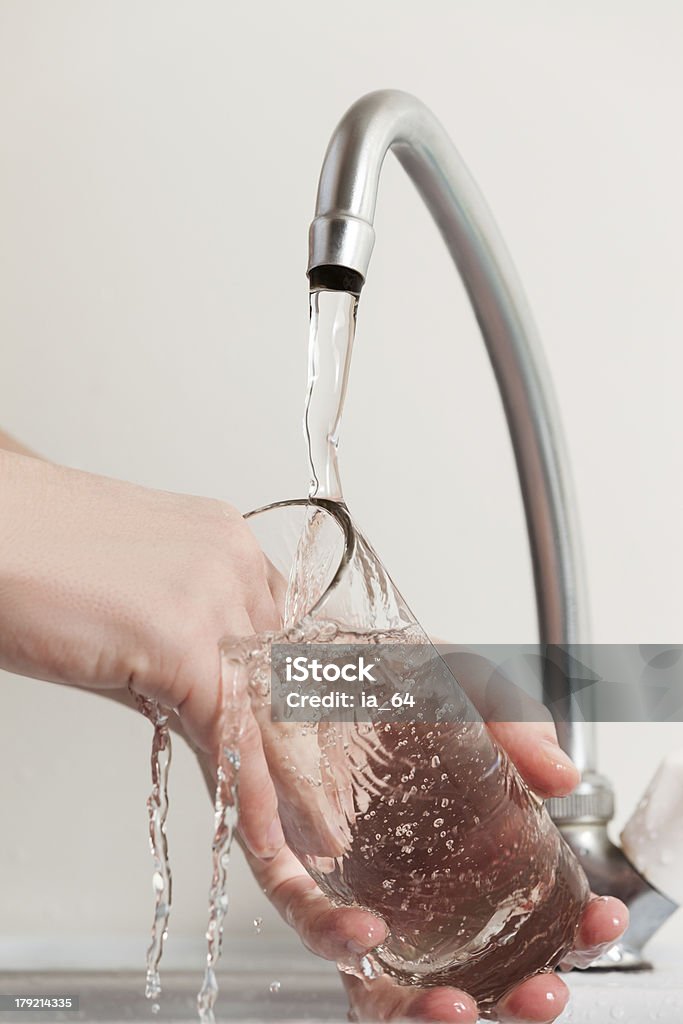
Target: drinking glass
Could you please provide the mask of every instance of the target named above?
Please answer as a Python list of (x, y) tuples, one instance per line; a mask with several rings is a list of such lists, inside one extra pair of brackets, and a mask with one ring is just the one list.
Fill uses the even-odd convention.
[[(525, 784), (418, 623), (375, 552), (340, 502), (313, 499), (282, 502), (253, 511), (246, 518), (270, 563), (282, 619), (281, 630), (222, 642), (221, 656), (224, 709), (224, 749), (235, 763), (247, 714), (255, 715), (278, 798), (278, 809), (288, 845), (327, 896), (336, 904), (360, 906), (382, 917), (389, 929), (387, 940), (372, 953), (371, 963), (404, 983), (457, 986), (473, 996), (486, 1017), (509, 989), (530, 975), (554, 967), (573, 946), (580, 916), (590, 894), (585, 875), (539, 800)], [(327, 664), (338, 665), (361, 650), (379, 673), (377, 689), (386, 706), (370, 714), (364, 709), (289, 711), (278, 696), (292, 689), (283, 672), (288, 651), (326, 654)], [(391, 695), (411, 693), (415, 703), (393, 706)]]

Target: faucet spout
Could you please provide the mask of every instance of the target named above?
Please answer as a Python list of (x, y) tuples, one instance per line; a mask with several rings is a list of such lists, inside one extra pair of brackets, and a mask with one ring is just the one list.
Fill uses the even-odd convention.
[[(587, 607), (571, 483), (555, 401), (533, 320), (519, 280), (496, 226), (475, 183), (443, 127), (424, 104), (405, 92), (385, 90), (368, 94), (353, 105), (343, 117), (330, 141), (320, 177), (315, 218), (311, 224), (308, 273), (312, 286), (359, 292), (366, 277), (375, 237), (373, 223), (382, 165), (389, 149), (396, 155), (431, 212), (463, 281), (477, 319), (499, 387), (514, 450), (524, 505), (533, 566), (540, 640), (558, 645), (568, 652), (567, 671), (561, 674), (571, 688), (570, 656), (580, 659), (579, 645), (586, 642)], [(578, 720), (557, 722), (560, 741), (589, 782), (607, 786), (596, 774), (594, 722)], [(549, 693), (549, 703), (568, 694)]]

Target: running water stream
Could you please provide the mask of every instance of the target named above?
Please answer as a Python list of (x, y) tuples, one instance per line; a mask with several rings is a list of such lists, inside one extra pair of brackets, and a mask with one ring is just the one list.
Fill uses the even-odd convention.
[(153, 859), (153, 887), (155, 895), (155, 905), (150, 944), (147, 951), (145, 996), (154, 1001), (151, 1006), (152, 1013), (158, 1013), (160, 1008), (157, 1000), (161, 993), (159, 966), (167, 937), (172, 895), (172, 877), (168, 853), (166, 826), (168, 810), (168, 779), (171, 760), (171, 739), (168, 724), (168, 715), (155, 700), (146, 698), (132, 692), (138, 709), (153, 725), (153, 735), (151, 761), (152, 789), (147, 801), (150, 849)]
[(228, 869), (231, 848), (238, 821), (238, 805), (237, 786), (240, 764), (237, 749), (224, 746), (217, 772), (214, 814), (214, 836), (212, 846), (212, 879), (209, 897), (209, 919), (206, 933), (207, 945), (207, 957), (203, 983), (197, 997), (198, 1016), (201, 1024), (215, 1024), (214, 1008), (218, 992), (216, 969), (221, 953), (224, 922), (228, 907), (228, 895), (227, 891)]
[(341, 421), (346, 393), (357, 318), (358, 297), (349, 293), (322, 290), (310, 292), (310, 321), (307, 392), (304, 419), (304, 426), (311, 477), (309, 497), (342, 501), (342, 489), (337, 458)]

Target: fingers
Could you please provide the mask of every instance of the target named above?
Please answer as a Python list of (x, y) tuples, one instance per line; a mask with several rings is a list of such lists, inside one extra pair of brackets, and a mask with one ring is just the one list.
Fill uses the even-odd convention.
[(516, 1024), (521, 1021), (527, 1024), (543, 1024), (554, 1021), (565, 1009), (569, 996), (569, 992), (566, 985), (556, 974), (547, 973), (537, 975), (519, 984), (497, 1006), (497, 1019), (503, 1024)]
[(239, 790), (239, 830), (248, 848), (257, 858), (273, 858), (283, 846), (285, 841), (277, 809), (277, 798), (265, 758), (260, 731), (250, 710), (246, 715), (244, 728), (239, 742), (240, 759)]
[(274, 568), (268, 559), (263, 554), (263, 576), (259, 586), (253, 589), (253, 600), (248, 609), (254, 632), (275, 631), (281, 628), (284, 610), (287, 581)]
[[(441, 644), (435, 641), (438, 645), (441, 655), (459, 684), (465, 691), (484, 721), (505, 721), (543, 723), (552, 726), (553, 722), (551, 713), (541, 702), (535, 699), (514, 681), (516, 674), (514, 659), (509, 659), (501, 664), (497, 664), (473, 650), (456, 646)], [(525, 671), (528, 676), (528, 665)]]
[(284, 847), (273, 860), (266, 862), (256, 859), (247, 852), (247, 860), (260, 886), (282, 917), (297, 933), (307, 948), (320, 957), (334, 961), (347, 960), (350, 956), (362, 956), (386, 939), (386, 928), (383, 922), (370, 913), (358, 908), (333, 907), (288, 848)]
[[(403, 986), (387, 976), (380, 977), (368, 985), (355, 976), (343, 974), (342, 979), (350, 1001), (353, 1019), (359, 1021), (393, 1021), (458, 1022), (462, 1024), (473, 1024), (479, 1019), (476, 1004), (469, 995), (453, 988), (416, 989), (410, 986)], [(496, 1008), (496, 1019), (503, 1024), (549, 1024), (564, 1011), (569, 997), (568, 989), (562, 980), (552, 972), (530, 978), (514, 988)]]
[(473, 651), (456, 647), (442, 653), (443, 658), (486, 722), (490, 731), (506, 751), (529, 786), (542, 797), (567, 795), (579, 784), (580, 774), (570, 759), (558, 744), (555, 727), (548, 710), (517, 687), (504, 671)]
[[(274, 857), (284, 844), (284, 836), (277, 811), (277, 799), (263, 751), (260, 733), (251, 712), (247, 710), (243, 716), (243, 723), (239, 740), (240, 770), (238, 782), (239, 816), (239, 831), (246, 846), (257, 857), (268, 859)], [(216, 757), (191, 744), (197, 757), (212, 800), (216, 791)]]
[[(264, 752), (261, 733), (251, 709), (248, 673), (239, 653), (240, 640), (235, 640), (233, 647), (225, 640), (221, 652), (221, 670), (220, 693), (222, 709), (212, 747), (227, 771), (228, 767), (224, 759), (231, 753), (239, 755), (238, 797), (239, 803), (239, 831), (248, 849), (257, 857), (273, 858), (284, 844), (284, 836), (278, 814), (278, 801)], [(235, 624), (238, 630), (237, 636), (250, 637), (255, 633), (255, 625), (245, 617), (239, 620), (235, 616)]]
[(580, 781), (580, 773), (569, 757), (558, 744), (554, 725), (546, 722), (489, 722), (488, 728), (508, 754), (527, 784), (542, 797), (564, 796), (573, 791)]
[(469, 996), (453, 988), (416, 989), (410, 986), (403, 986), (387, 976), (379, 977), (367, 985), (360, 979), (352, 975), (342, 973), (341, 977), (348, 996), (351, 1008), (350, 1019), (361, 1022), (415, 1021), (474, 1024), (478, 1017), (475, 1003)]
[(629, 917), (628, 909), (622, 902), (614, 897), (602, 896), (594, 896), (588, 904), (584, 912), (579, 928), (575, 950), (566, 957), (562, 964), (563, 968), (575, 967), (585, 968), (595, 959), (608, 950), (627, 928)]
[(280, 819), (286, 830), (290, 847), (301, 856), (317, 857), (319, 865), (343, 854), (350, 844), (350, 824), (353, 820), (354, 807), (350, 798), (351, 786), (349, 757), (339, 736), (344, 727), (341, 723), (331, 724), (328, 729), (306, 727), (303, 723), (272, 721), (269, 704), (252, 691), (252, 710), (260, 731), (268, 767), (277, 790)]
[(284, 621), (284, 616), (288, 586), (288, 582), (269, 560), (266, 558), (266, 573), (270, 591), (275, 608), (281, 621)]
[(413, 995), (408, 1001), (404, 1011), (408, 1018), (418, 1021), (439, 1022), (458, 1022), (458, 1024), (469, 1024), (478, 1020), (478, 1014), (475, 1002), (470, 996), (453, 988), (443, 987), (425, 990)]

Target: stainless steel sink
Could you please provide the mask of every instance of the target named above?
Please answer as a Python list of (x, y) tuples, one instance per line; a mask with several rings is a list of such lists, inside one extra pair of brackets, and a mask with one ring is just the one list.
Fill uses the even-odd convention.
[(564, 977), (572, 992), (571, 1001), (560, 1020), (562, 1024), (645, 1024), (652, 1021), (658, 1024), (680, 1024), (683, 1020), (683, 978), (680, 971), (680, 950), (653, 942), (646, 952), (655, 966), (652, 970), (608, 970), (574, 971)]
[[(221, 991), (217, 1008), (217, 1020), (234, 1023), (292, 1021), (346, 1024), (347, 1003), (334, 967), (290, 947), (266, 943), (247, 942), (244, 952), (227, 956), (220, 974)], [(155, 1021), (196, 1023), (195, 1002), (199, 976), (197, 971), (166, 971), (160, 1013), (155, 1016), (143, 994), (143, 972), (137, 971), (39, 972), (0, 972), (0, 993), (50, 994), (69, 993), (80, 996), (79, 1012), (66, 1014), (50, 1011), (1, 1011), (0, 1024), (27, 1024), (31, 1022), (74, 1021), (145, 1024)], [(651, 954), (656, 966), (654, 971), (574, 972), (565, 976), (572, 991), (571, 1005), (561, 1019), (562, 1024), (679, 1024), (683, 1019), (683, 979), (673, 947), (654, 947)], [(280, 981), (279, 992), (270, 992), (271, 982)]]
[[(0, 993), (24, 993), (32, 995), (66, 993), (79, 996), (79, 1010), (68, 1014), (57, 1011), (6, 1011), (0, 1013), (0, 1022), (26, 1024), (30, 1022), (77, 1021), (137, 1024), (161, 1021), (196, 1023), (196, 994), (198, 979), (197, 972), (165, 972), (160, 1012), (155, 1016), (143, 993), (143, 977), (139, 972), (111, 972), (16, 974), (0, 973)], [(345, 1022), (347, 1018), (347, 1004), (335, 971), (329, 964), (321, 963), (320, 968), (303, 971), (284, 968), (278, 973), (255, 964), (221, 972), (221, 989), (216, 1015), (217, 1021), (244, 1022), (288, 1021)], [(279, 993), (270, 993), (270, 985), (275, 979), (281, 982)]]

